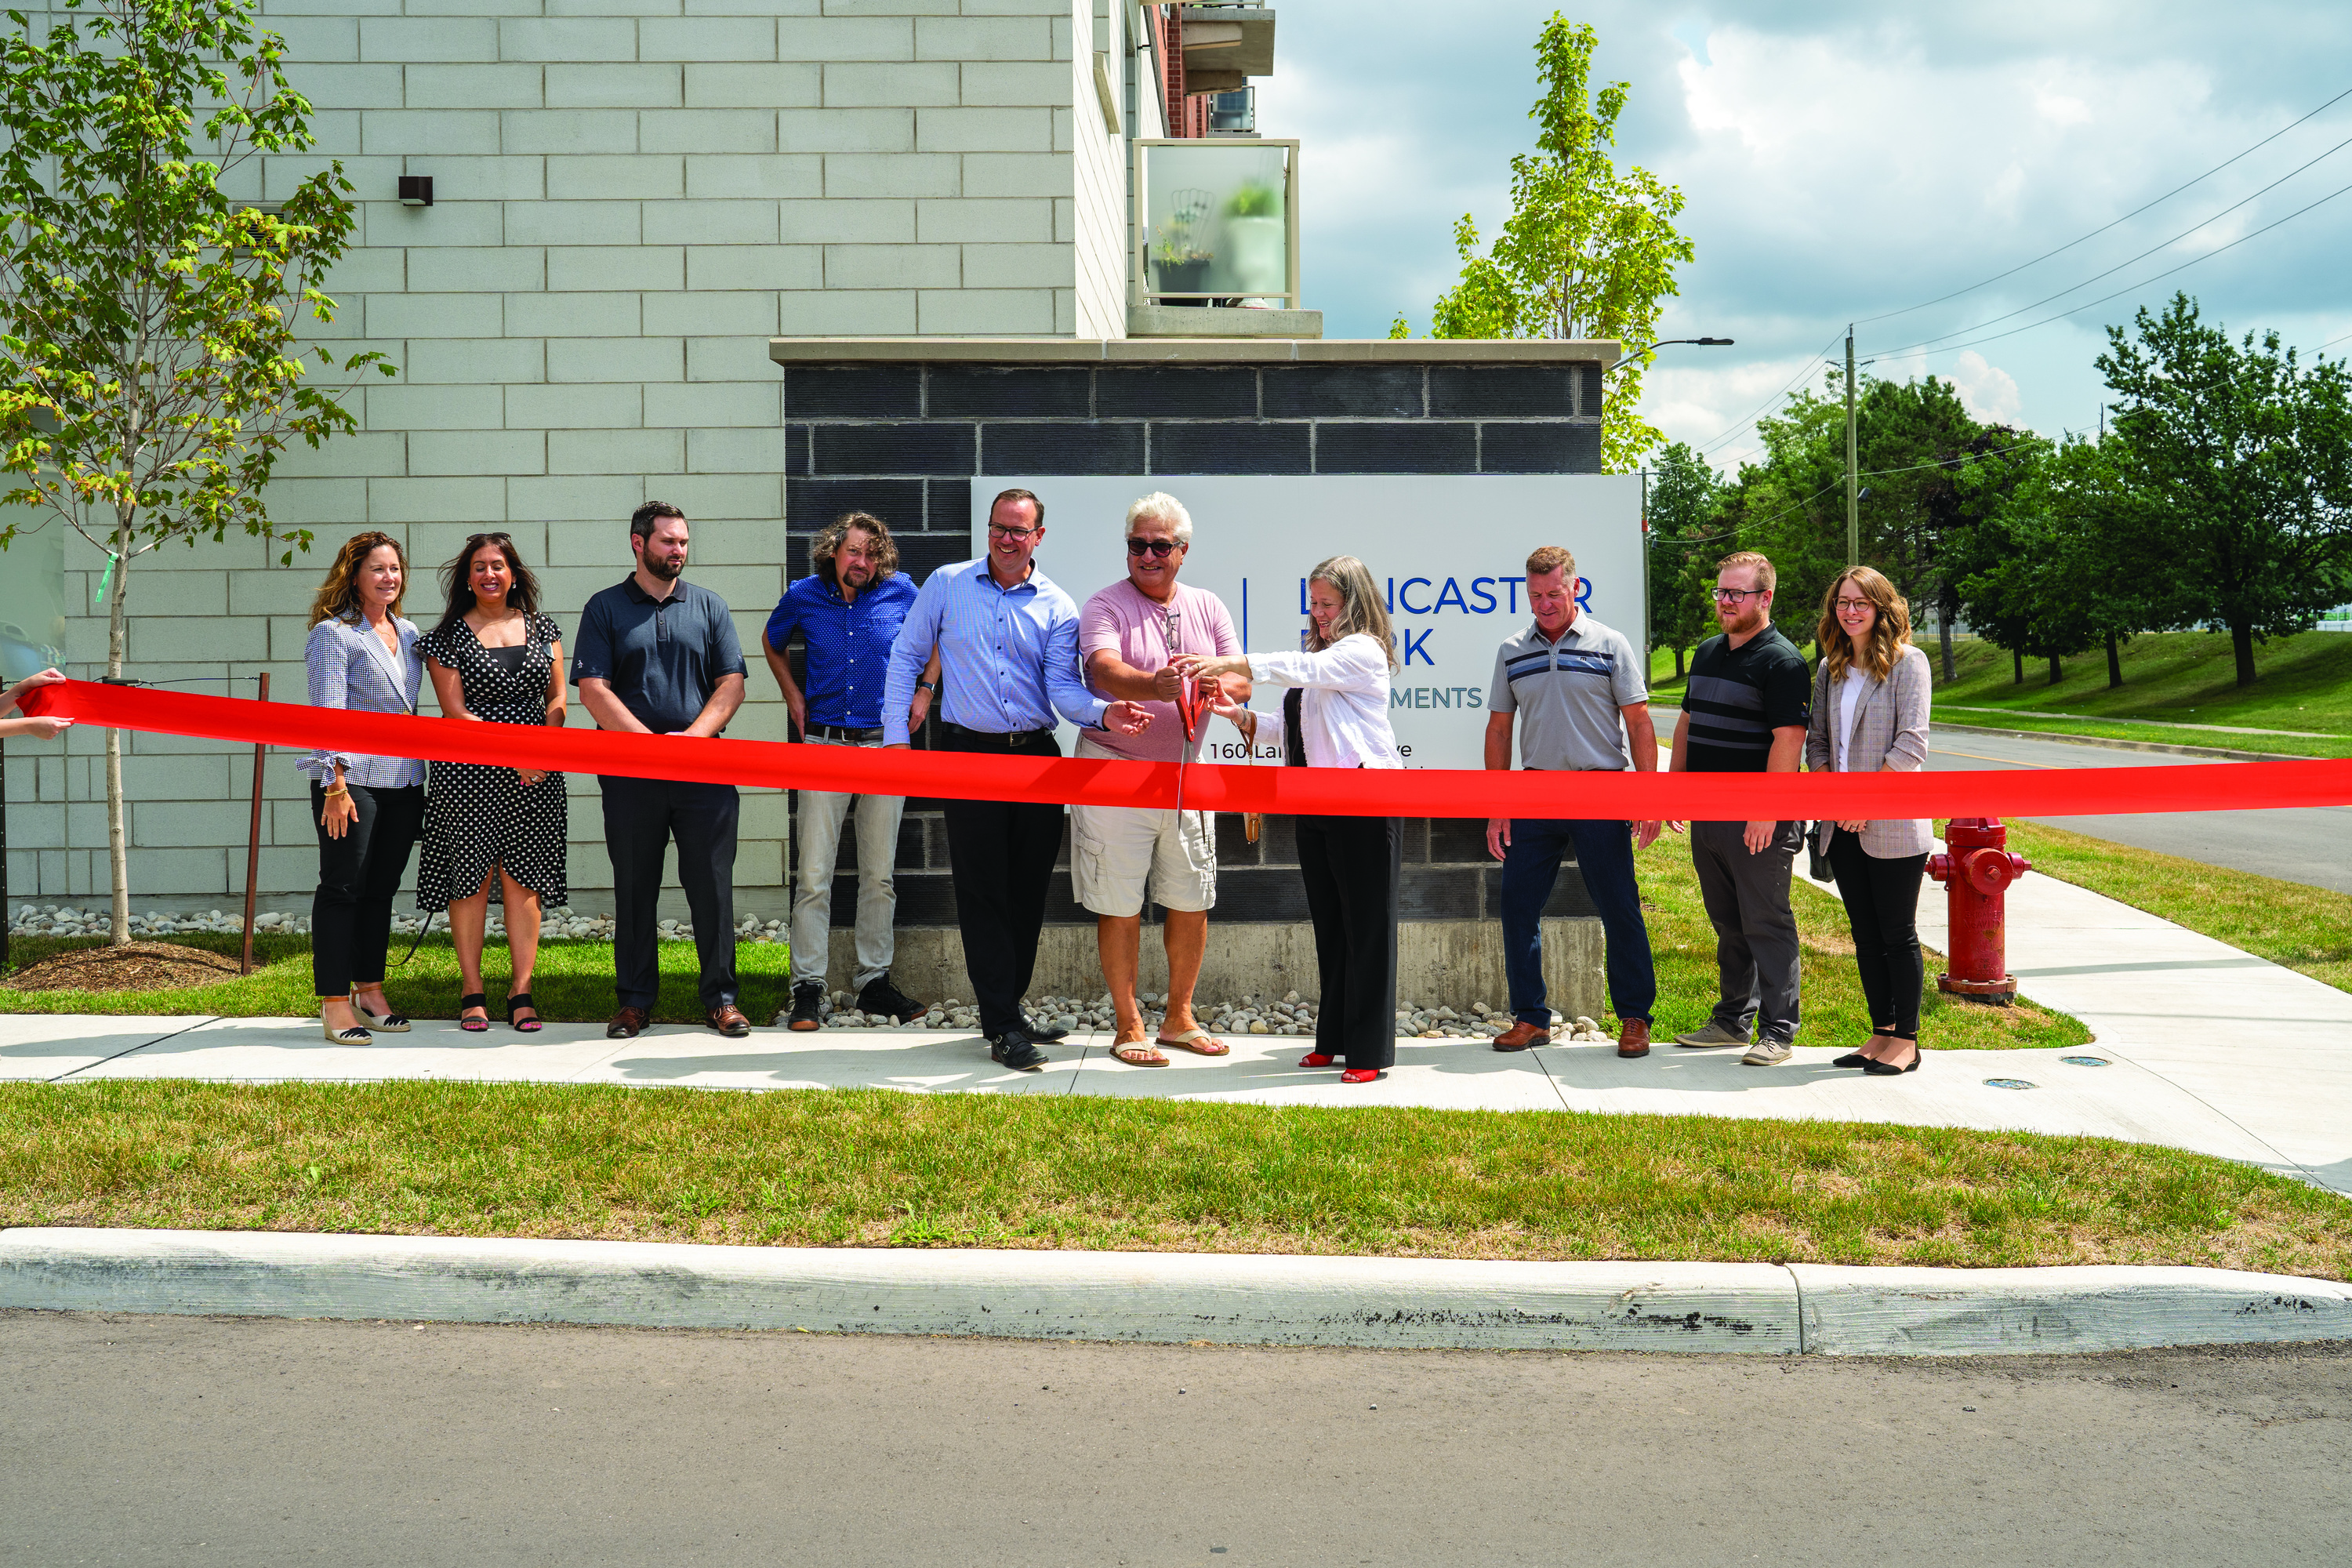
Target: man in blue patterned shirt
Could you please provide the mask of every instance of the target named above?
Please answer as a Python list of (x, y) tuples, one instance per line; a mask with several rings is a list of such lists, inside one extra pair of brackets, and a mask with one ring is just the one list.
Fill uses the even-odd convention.
[[(918, 593), (898, 566), (898, 550), (884, 521), (866, 512), (851, 512), (824, 530), (810, 544), (811, 573), (793, 582), (767, 622), (761, 649), (788, 706), (794, 738), (803, 743), (878, 747), (884, 740), (881, 709), (890, 647)], [(905, 797), (801, 790), (796, 827), (797, 867), (791, 932), (793, 1000), (789, 1027), (803, 1031), (819, 1028), (829, 962), (832, 889), (843, 826), (855, 803), (858, 889), (855, 927), (856, 1008), (906, 1023), (923, 1014), (923, 1005), (899, 992), (888, 974), (895, 952), (895, 860)], [(936, 690), (936, 679), (927, 679), (912, 695), (908, 727), (920, 727)], [(796, 631), (804, 639), (806, 690), (795, 680), (785, 654)]]
[[(936, 650), (943, 662), (944, 691), (939, 745), (944, 750), (1057, 757), (1056, 714), (1084, 728), (1139, 734), (1151, 721), (1141, 703), (1098, 699), (1085, 684), (1077, 657), (1077, 605), (1031, 560), (1045, 533), (1043, 505), (1030, 490), (1015, 489), (1002, 492), (992, 504), (985, 556), (938, 569), (924, 584), (893, 645), (881, 714), (886, 745), (905, 746), (917, 680)], [(993, 1059), (1019, 1070), (1041, 1069), (1047, 1058), (1034, 1042), (1060, 1040), (1065, 1032), (1030, 1022), (1021, 1007), (1031, 979), (1064, 823), (1062, 806), (1037, 803), (950, 800), (945, 804), (952, 876), (966, 964)]]

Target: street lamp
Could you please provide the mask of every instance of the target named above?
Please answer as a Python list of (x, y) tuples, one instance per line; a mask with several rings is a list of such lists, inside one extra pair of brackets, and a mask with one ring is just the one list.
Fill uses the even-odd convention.
[[(1651, 531), (1647, 512), (1647, 468), (1641, 468), (1642, 485), (1641, 522), (1644, 611), (1643, 658), (1643, 677), (1645, 686), (1648, 680), (1651, 654), (1650, 639), (1652, 607), (1650, 576)], [(1681, 343), (1700, 346), (1733, 346), (1735, 340), (1726, 337), (1703, 336), (1690, 339), (1663, 340), (1637, 347), (1630, 347), (1622, 351), (1625, 357), (1648, 352), (1657, 347)]]

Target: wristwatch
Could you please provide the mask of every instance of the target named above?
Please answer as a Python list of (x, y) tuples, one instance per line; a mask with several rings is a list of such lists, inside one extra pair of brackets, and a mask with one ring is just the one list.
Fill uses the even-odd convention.
[(939, 688), (939, 682), (919, 680), (917, 684), (919, 689), (937, 694)]

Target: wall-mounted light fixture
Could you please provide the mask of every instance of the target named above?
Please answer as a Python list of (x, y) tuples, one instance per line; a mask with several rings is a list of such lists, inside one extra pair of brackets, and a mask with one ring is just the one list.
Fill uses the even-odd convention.
[(398, 176), (398, 199), (404, 205), (429, 207), (434, 205), (434, 179), (428, 175), (404, 175)]

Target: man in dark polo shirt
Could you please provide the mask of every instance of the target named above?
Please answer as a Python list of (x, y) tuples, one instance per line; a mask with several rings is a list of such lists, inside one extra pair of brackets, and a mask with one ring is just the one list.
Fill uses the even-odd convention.
[[(573, 650), (572, 676), (600, 729), (620, 732), (718, 736), (744, 700), (746, 668), (727, 605), (715, 594), (681, 580), (688, 552), (688, 523), (679, 508), (650, 500), (634, 513), (629, 534), (636, 568), (628, 579), (593, 596), (583, 609)], [(749, 1035), (751, 1024), (738, 1007), (732, 882), (740, 801), (734, 785), (599, 776), (607, 845), (614, 877), (616, 1013), (607, 1025), (608, 1038), (632, 1039), (646, 1026), (658, 990), (656, 918), (665, 852), (673, 836), (698, 947), (700, 999), (709, 1026), (730, 1038)]]
[[(1802, 822), (1693, 822), (1692, 849), (1703, 900), (1717, 937), (1719, 994), (1707, 1025), (1677, 1037), (1677, 1046), (1696, 1047), (1748, 1045), (1751, 1024), (1758, 1026), (1753, 1045), (1742, 1058), (1747, 1065), (1776, 1066), (1790, 1059), (1800, 1016), (1800, 946), (1789, 895), (1793, 858), (1801, 842)], [(1811, 682), (1801, 654), (1769, 621), (1776, 571), (1764, 555), (1744, 551), (1720, 561), (1714, 601), (1721, 634), (1702, 643), (1694, 660), (1672, 748), (1671, 772), (1796, 773), (1800, 767), (1809, 713)]]

